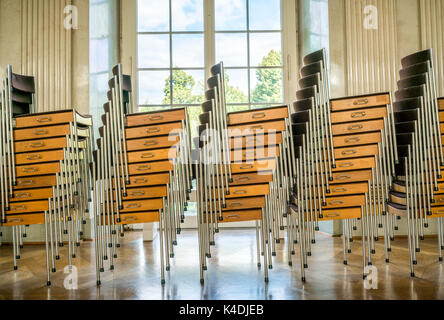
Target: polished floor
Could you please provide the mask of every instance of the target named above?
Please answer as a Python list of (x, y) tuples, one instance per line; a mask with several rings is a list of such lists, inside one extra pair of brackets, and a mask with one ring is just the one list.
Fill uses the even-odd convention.
[(342, 264), (342, 240), (321, 234), (317, 236), (318, 241), (313, 250), (305, 284), (301, 282), (300, 277), (298, 253), (293, 257), (293, 268), (289, 267), (286, 245), (280, 243), (270, 276), (270, 283), (264, 284), (263, 270), (258, 270), (256, 265), (255, 230), (241, 229), (237, 230), (222, 230), (217, 239), (217, 245), (213, 250), (213, 256), (209, 263), (204, 286), (199, 283), (197, 236), (196, 231), (186, 231), (182, 233), (165, 286), (160, 284), (160, 268), (158, 242), (144, 244), (141, 232), (132, 232), (127, 234), (118, 253), (119, 257), (114, 271), (106, 271), (103, 275), (101, 287), (96, 287), (94, 247), (93, 242), (84, 242), (74, 265), (78, 268), (78, 290), (68, 290), (64, 288), (66, 253), (57, 264), (58, 269), (52, 280), (53, 284), (51, 288), (46, 287), (45, 255), (44, 246), (28, 245), (23, 249), (18, 271), (12, 271), (12, 248), (7, 246), (0, 247), (0, 299), (192, 299), (226, 299), (231, 300), (244, 299), (248, 300), (283, 299), (444, 299), (444, 264), (438, 264), (436, 239), (426, 239), (422, 244), (422, 252), (418, 255), (419, 263), (416, 269), (417, 278), (411, 279), (409, 275), (407, 243), (405, 239), (399, 239), (393, 243), (393, 251), (390, 264), (385, 264), (383, 253), (383, 241), (378, 241), (374, 264), (378, 267), (378, 289), (368, 290), (364, 289), (362, 278), (361, 255), (360, 241), (354, 241), (348, 267)]

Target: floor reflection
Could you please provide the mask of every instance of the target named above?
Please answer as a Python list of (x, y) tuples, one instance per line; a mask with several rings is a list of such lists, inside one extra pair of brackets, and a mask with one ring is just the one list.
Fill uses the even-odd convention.
[(6, 299), (194, 299), (262, 300), (267, 299), (444, 299), (444, 287), (443, 266), (437, 263), (436, 239), (426, 239), (418, 258), (419, 262), (416, 271), (418, 278), (412, 280), (409, 276), (408, 254), (406, 239), (400, 239), (394, 242), (390, 265), (385, 265), (382, 240), (377, 245), (377, 253), (374, 257), (374, 263), (378, 268), (378, 290), (365, 290), (363, 286), (360, 241), (354, 241), (352, 245), (353, 250), (347, 267), (342, 264), (342, 239), (319, 234), (317, 244), (313, 247), (305, 284), (300, 281), (299, 252), (293, 256), (293, 268), (289, 267), (285, 241), (277, 245), (277, 255), (273, 262), (269, 284), (264, 283), (263, 270), (257, 269), (255, 229), (240, 229), (238, 230), (224, 230), (217, 236), (217, 246), (213, 248), (213, 255), (209, 262), (204, 286), (199, 281), (197, 234), (191, 230), (182, 232), (164, 287), (160, 282), (160, 267), (158, 243), (142, 242), (142, 232), (131, 232), (126, 235), (119, 251), (114, 271), (107, 271), (102, 274), (102, 287), (96, 287), (95, 270), (94, 242), (85, 242), (82, 246), (75, 264), (79, 271), (78, 290), (70, 291), (65, 289), (63, 269), (66, 263), (66, 254), (62, 249), (62, 260), (57, 263), (58, 272), (52, 278), (53, 285), (50, 289), (45, 286), (45, 255), (44, 246), (28, 245), (23, 250), (18, 272), (12, 271), (12, 246), (3, 246), (0, 250), (0, 298)]

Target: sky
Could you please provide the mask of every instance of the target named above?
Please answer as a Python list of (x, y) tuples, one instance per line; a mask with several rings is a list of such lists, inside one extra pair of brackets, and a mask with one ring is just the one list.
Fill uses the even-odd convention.
[[(174, 35), (172, 49), (173, 67), (186, 68), (204, 68), (204, 40), (202, 34), (186, 34), (184, 35)], [(139, 35), (138, 41), (139, 45), (138, 52), (139, 68), (170, 68), (169, 35)], [(215, 31), (247, 31), (247, 0), (215, 0)], [(246, 33), (235, 34), (221, 33), (216, 33), (216, 61), (224, 61), (225, 67), (246, 67), (248, 63)], [(163, 0), (138, 0), (138, 32), (164, 32), (169, 31), (169, 1)], [(203, 0), (172, 0), (172, 31), (203, 31)], [(249, 0), (248, 4), (250, 12), (249, 18), (250, 30), (281, 30), (280, 0)], [(154, 104), (160, 103), (163, 98), (163, 89), (165, 85), (165, 72), (161, 71), (140, 72), (139, 83), (139, 101)], [(250, 34), (250, 58), (251, 66), (258, 66), (271, 49), (281, 52), (281, 33), (261, 33), (259, 34)], [(231, 70), (230, 81), (231, 85), (239, 88), (246, 93), (248, 92), (247, 70)], [(255, 77), (252, 76), (252, 90), (255, 84)], [(201, 74), (197, 70), (190, 73)]]

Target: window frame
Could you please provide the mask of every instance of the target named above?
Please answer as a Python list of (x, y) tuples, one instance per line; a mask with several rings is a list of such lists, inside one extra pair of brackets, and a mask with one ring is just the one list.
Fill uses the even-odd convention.
[[(204, 31), (173, 31), (171, 0), (169, 0), (169, 31), (138, 32), (138, 9), (137, 0), (128, 0), (134, 2), (127, 21), (122, 21), (123, 24), (128, 24), (132, 19), (133, 23), (132, 28), (126, 28), (130, 33), (133, 29), (134, 45), (129, 52), (131, 61), (135, 60), (132, 70), (135, 81), (134, 86), (136, 94), (136, 103), (135, 107), (137, 110), (141, 107), (148, 108), (163, 108), (200, 107), (200, 104), (174, 104), (174, 94), (173, 81), (170, 82), (170, 89), (171, 95), (170, 100), (171, 104), (139, 104), (139, 94), (138, 90), (139, 76), (139, 71), (169, 71), (171, 80), (175, 70), (183, 70), (204, 71), (205, 79), (210, 77), (210, 68), (216, 63), (216, 44), (215, 42), (216, 34), (230, 34), (242, 33), (247, 35), (247, 53), (248, 65), (240, 67), (226, 67), (227, 70), (234, 70), (238, 69), (247, 70), (248, 76), (248, 102), (242, 103), (227, 103), (227, 106), (249, 106), (266, 106), (288, 104), (294, 100), (297, 87), (298, 74), (292, 74), (292, 66), (296, 66), (295, 70), (297, 70), (299, 65), (298, 58), (297, 41), (298, 37), (297, 30), (298, 21), (297, 10), (297, 0), (281, 0), (281, 28), (276, 30), (249, 30), (249, 0), (246, 1), (246, 5), (247, 25), (246, 30), (241, 31), (233, 30), (215, 30), (215, 0), (203, 0), (203, 16)], [(172, 39), (175, 34), (204, 34), (204, 68), (175, 68), (172, 63)], [(145, 34), (161, 34), (169, 36), (169, 44), (170, 64), (170, 68), (139, 68), (138, 57), (138, 36)], [(278, 69), (282, 70), (282, 103), (252, 102), (251, 95), (251, 70), (256, 70), (258, 69)], [(250, 35), (256, 33), (279, 33), (281, 36), (282, 62), (282, 66), (251, 66), (250, 55)], [(123, 38), (128, 35), (123, 32)]]

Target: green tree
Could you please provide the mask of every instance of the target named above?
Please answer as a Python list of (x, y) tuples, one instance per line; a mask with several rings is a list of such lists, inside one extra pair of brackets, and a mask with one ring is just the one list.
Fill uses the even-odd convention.
[[(281, 69), (277, 68), (265, 68), (263, 69), (258, 69), (256, 72), (257, 84), (252, 94), (252, 102), (268, 102), (273, 103), (282, 101), (282, 73)], [(281, 57), (281, 53), (272, 49), (265, 58), (264, 56), (260, 66), (280, 66), (282, 63)]]
[(240, 88), (231, 86), (229, 83), (229, 77), (226, 73), (225, 76), (225, 92), (226, 98), (225, 98), (227, 103), (244, 103), (248, 102), (248, 99), (246, 95)]
[[(172, 80), (173, 94), (174, 104), (199, 104), (202, 100), (202, 96), (193, 94), (196, 85), (196, 81), (193, 77), (182, 70), (173, 70), (173, 80), (170, 76), (165, 80), (164, 95), (165, 97), (162, 104), (171, 104), (171, 90), (170, 83)], [(203, 84), (197, 84), (201, 86)]]

